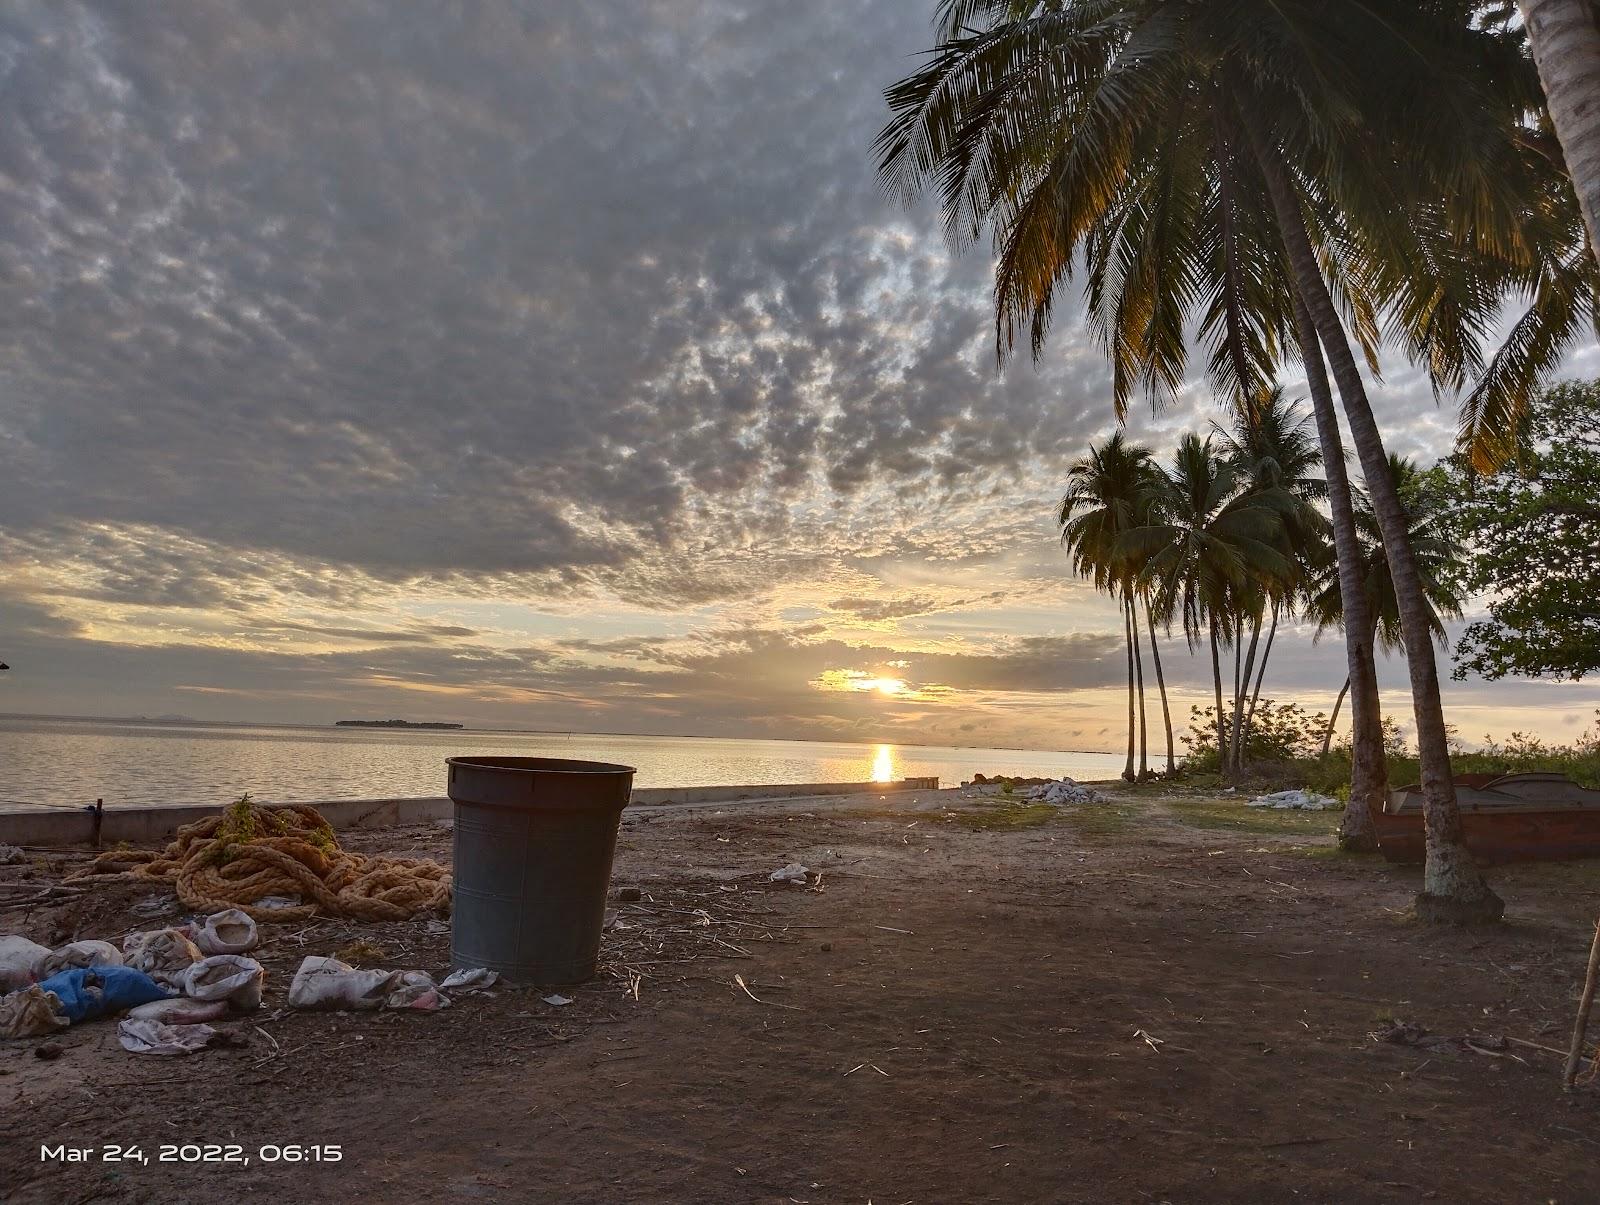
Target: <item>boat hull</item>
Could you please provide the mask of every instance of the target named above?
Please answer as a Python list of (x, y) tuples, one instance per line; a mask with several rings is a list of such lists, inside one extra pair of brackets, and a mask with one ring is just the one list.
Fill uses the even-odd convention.
[[(1461, 811), (1465, 843), (1476, 862), (1487, 865), (1521, 861), (1566, 860), (1600, 856), (1600, 809), (1571, 808), (1551, 810)], [(1390, 863), (1421, 864), (1425, 859), (1425, 825), (1420, 810), (1397, 814), (1384, 811), (1374, 814), (1374, 825), (1381, 853)]]

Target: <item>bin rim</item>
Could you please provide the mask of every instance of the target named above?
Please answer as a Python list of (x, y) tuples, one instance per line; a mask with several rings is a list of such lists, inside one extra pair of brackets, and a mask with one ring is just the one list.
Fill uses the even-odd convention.
[(509, 755), (460, 755), (444, 759), (447, 765), (482, 770), (518, 773), (561, 774), (583, 777), (590, 776), (594, 777), (637, 773), (636, 768), (627, 765), (582, 759)]

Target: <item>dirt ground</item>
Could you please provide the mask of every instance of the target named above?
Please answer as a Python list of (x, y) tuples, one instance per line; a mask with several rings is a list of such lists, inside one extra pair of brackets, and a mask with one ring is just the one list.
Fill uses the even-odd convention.
[[(599, 978), (556, 1007), (531, 990), (462, 997), (442, 1014), (298, 1014), (282, 1009), (289, 976), (301, 957), (374, 942), (391, 965), (443, 970), (449, 939), (441, 924), (268, 926), (266, 1005), (238, 1027), (251, 1045), (167, 1060), (122, 1053), (110, 1021), (74, 1026), (54, 1062), (34, 1058), (35, 1041), (0, 1044), (0, 1198), (9, 1202), (490, 1199), (631, 1202), (1325, 1201), (1582, 1202), (1600, 1199), (1600, 1092), (1561, 1093), (1558, 1056), (1501, 1037), (1564, 1048), (1599, 893), (1596, 863), (1510, 867), (1494, 872), (1510, 921), (1486, 932), (1428, 931), (1404, 919), (1416, 873), (1332, 851), (1330, 815), (1249, 812), (1238, 804), (1137, 789), (1106, 805), (1057, 809), (947, 792), (628, 814), (613, 883), (642, 889), (638, 903), (616, 903)], [(150, 891), (130, 888), (0, 913), (0, 929), (51, 942), (151, 927), (126, 910)], [(358, 835), (352, 846), (449, 855), (448, 831), (437, 826)], [(235, 1143), (249, 1163), (159, 1163), (160, 1146)], [(340, 1161), (263, 1162), (260, 1147), (339, 1146)], [(768, 883), (770, 870), (795, 859), (823, 872), (820, 891)], [(1376, 1039), (1392, 1019), (1417, 1023), (1441, 1040), (1406, 1046)], [(52, 882), (70, 859), (43, 855), (5, 881)], [(94, 1162), (41, 1160), (41, 1144), (94, 1147)], [(111, 1143), (139, 1146), (149, 1163), (101, 1161)]]

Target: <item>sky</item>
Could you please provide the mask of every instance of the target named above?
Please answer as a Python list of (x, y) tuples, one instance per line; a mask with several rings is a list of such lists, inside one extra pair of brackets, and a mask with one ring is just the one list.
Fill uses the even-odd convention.
[[(302, 723), (389, 716), (497, 727), (1096, 749), (1121, 745), (1125, 663), (1117, 609), (1072, 577), (1050, 521), (1068, 463), (1113, 430), (1105, 362), (1074, 305), (1059, 312), (1044, 360), (995, 369), (988, 252), (951, 253), (931, 211), (898, 208), (877, 189), (869, 144), (886, 117), (882, 93), (930, 43), (931, 4), (822, 0), (793, 5), (716, 0), (599, 0), (595, 4), (172, 1), (161, 6), (13, 0), (0, 16), (0, 630), (0, 711)], [(1600, 686), (1471, 681), (1446, 685), (1448, 715), (1468, 740), (1518, 729), (1565, 740), (1590, 724)], [(1372, 396), (1392, 448), (1430, 461), (1450, 449), (1455, 417), (1410, 366), (1391, 361)], [(1279, 637), (1265, 693), (1326, 710), (1343, 679), (1342, 649), (1297, 627)], [(1162, 450), (1222, 417), (1199, 378), (1162, 412), (1131, 415), (1130, 434)], [(1173, 638), (1162, 647), (1178, 728), (1209, 691), (1209, 666)], [(1404, 665), (1384, 666), (1385, 705), (1405, 718)], [(1588, 347), (1570, 369), (1600, 372)]]

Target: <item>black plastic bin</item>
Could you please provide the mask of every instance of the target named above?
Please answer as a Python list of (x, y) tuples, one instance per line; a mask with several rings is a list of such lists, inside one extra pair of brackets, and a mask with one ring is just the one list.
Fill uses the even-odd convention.
[(634, 768), (615, 764), (551, 758), (486, 756), (449, 758), (448, 794), (454, 805), (454, 892), (451, 959), (454, 969), (488, 967), (512, 983), (559, 985), (583, 982), (595, 973), (620, 813), (629, 801)]

